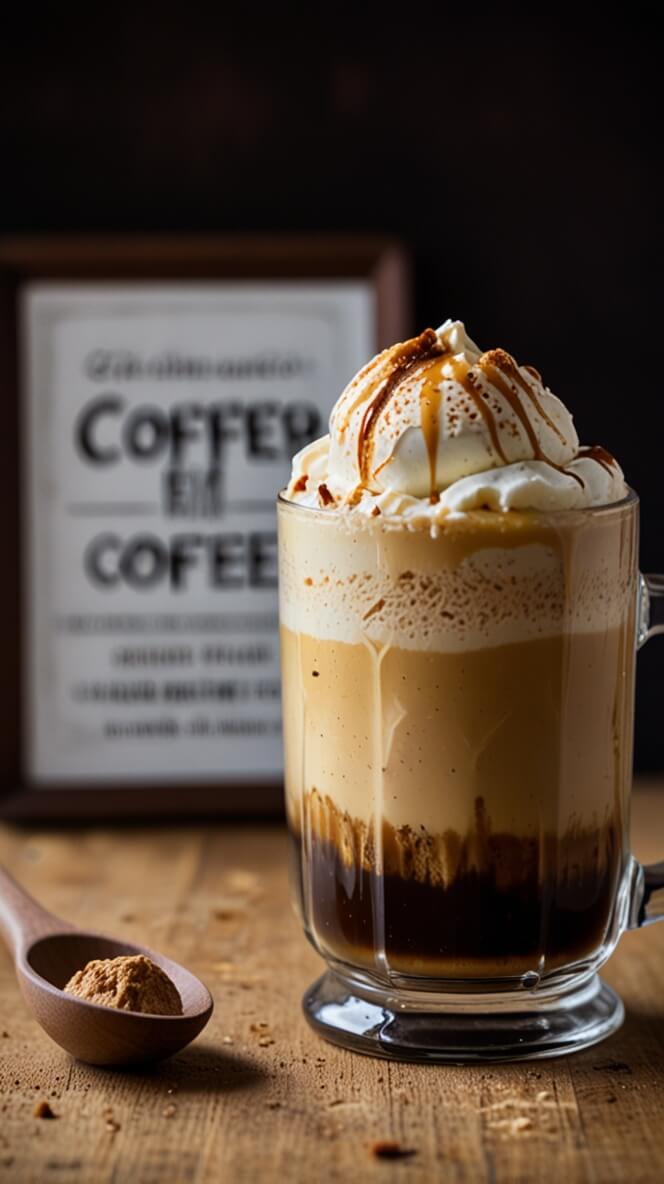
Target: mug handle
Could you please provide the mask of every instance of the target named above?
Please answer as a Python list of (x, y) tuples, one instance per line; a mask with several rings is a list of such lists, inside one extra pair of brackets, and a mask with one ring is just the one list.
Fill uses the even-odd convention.
[[(636, 864), (628, 928), (638, 928), (664, 918), (664, 861), (645, 866)], [(639, 586), (637, 648), (640, 649), (651, 637), (664, 633), (664, 574), (649, 574), (639, 576)]]

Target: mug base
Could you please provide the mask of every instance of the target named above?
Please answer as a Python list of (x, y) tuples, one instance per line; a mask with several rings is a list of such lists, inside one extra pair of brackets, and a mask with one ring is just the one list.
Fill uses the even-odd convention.
[(495, 995), (481, 1000), (464, 995), (437, 998), (435, 1008), (400, 1003), (397, 994), (373, 990), (367, 992), (330, 970), (313, 984), (303, 997), (303, 1013), (312, 1027), (326, 1040), (361, 1054), (409, 1062), (467, 1063), (524, 1060), (567, 1055), (593, 1045), (615, 1032), (624, 1020), (624, 1008), (620, 997), (595, 974), (560, 994), (529, 992), (498, 999)]

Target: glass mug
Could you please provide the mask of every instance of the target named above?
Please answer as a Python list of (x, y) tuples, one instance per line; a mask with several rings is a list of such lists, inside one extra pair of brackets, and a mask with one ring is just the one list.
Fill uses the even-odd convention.
[(411, 1060), (466, 1061), (563, 1055), (609, 1036), (623, 1021), (623, 1002), (596, 974), (624, 931), (660, 916), (654, 893), (664, 886), (664, 864), (643, 869), (629, 853), (635, 649), (664, 625), (650, 624), (650, 599), (664, 594), (664, 579), (638, 576), (638, 498), (634, 493), (611, 507), (545, 513), (476, 511), (448, 519), (435, 531), (411, 529), (404, 520), (306, 508), (278, 499), (286, 811), (291, 839), (293, 896), (307, 935), (329, 968), (304, 996), (305, 1016), (324, 1037), (360, 1052)]

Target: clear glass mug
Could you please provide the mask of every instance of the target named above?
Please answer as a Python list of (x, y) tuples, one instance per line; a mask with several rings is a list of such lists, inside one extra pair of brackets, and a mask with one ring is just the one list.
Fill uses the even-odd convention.
[(624, 932), (664, 913), (655, 896), (664, 886), (664, 864), (643, 869), (628, 851), (636, 649), (663, 625), (650, 622), (650, 600), (664, 595), (664, 578), (638, 576), (638, 497), (633, 493), (617, 505), (578, 511), (497, 514), (485, 510), (450, 518), (435, 532), (409, 528), (403, 520), (303, 508), (279, 498), (280, 605), (287, 817), (291, 839), (293, 896), (307, 935), (329, 968), (304, 996), (305, 1014), (322, 1036), (358, 1051), (410, 1060), (456, 1061), (561, 1055), (597, 1042), (621, 1025), (624, 1005), (596, 973)]

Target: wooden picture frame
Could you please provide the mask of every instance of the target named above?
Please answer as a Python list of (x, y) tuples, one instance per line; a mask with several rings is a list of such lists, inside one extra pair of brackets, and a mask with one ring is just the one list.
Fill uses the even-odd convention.
[[(247, 285), (262, 285), (269, 294), (275, 284), (328, 286), (335, 294), (344, 283), (366, 292), (374, 327), (367, 355), (410, 333), (411, 290), (408, 258), (400, 244), (386, 238), (361, 236), (211, 237), (172, 236), (106, 237), (18, 237), (0, 241), (0, 385), (5, 415), (0, 450), (5, 568), (0, 589), (0, 634), (4, 671), (0, 686), (0, 816), (13, 819), (58, 818), (77, 819), (194, 814), (234, 815), (277, 814), (281, 809), (282, 788), (278, 777), (235, 782), (232, 775), (199, 782), (195, 769), (164, 782), (148, 773), (135, 780), (128, 774), (110, 784), (89, 775), (56, 776), (43, 785), (27, 768), (26, 718), (32, 718), (34, 689), (26, 670), (26, 642), (34, 577), (30, 562), (34, 524), (26, 510), (26, 467), (35, 467), (34, 457), (27, 464), (26, 439), (32, 451), (35, 430), (44, 430), (40, 413), (26, 418), (31, 357), (25, 346), (26, 293), (73, 290), (80, 294), (121, 290), (181, 292), (245, 289)], [(56, 431), (46, 417), (46, 434)], [(48, 735), (42, 759), (48, 762)], [(329, 406), (339, 391), (330, 391)]]

